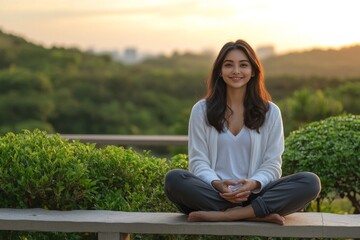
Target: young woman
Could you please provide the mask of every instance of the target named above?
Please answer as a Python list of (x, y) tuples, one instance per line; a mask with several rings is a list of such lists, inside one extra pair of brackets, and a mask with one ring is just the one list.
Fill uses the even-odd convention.
[(263, 70), (260, 62), (251, 46), (242, 39), (235, 42), (228, 42), (223, 46), (214, 63), (212, 71), (208, 80), (208, 91), (206, 97), (195, 104), (192, 110), (189, 122), (189, 171), (178, 169), (168, 172), (165, 181), (165, 191), (170, 201), (174, 203), (180, 211), (188, 215), (188, 221), (229, 221), (244, 220), (261, 221), (284, 224), (284, 216), (302, 209), (312, 200), (318, 196), (321, 187), (319, 178), (315, 174), (308, 172), (303, 172), (281, 178), (281, 158), (284, 148), (283, 128), (280, 110), (275, 104), (271, 102), (271, 98), (265, 87)]

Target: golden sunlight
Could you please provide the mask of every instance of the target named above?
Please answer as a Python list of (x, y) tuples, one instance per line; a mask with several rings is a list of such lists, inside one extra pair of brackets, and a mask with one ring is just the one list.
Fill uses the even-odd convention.
[(123, 49), (130, 45), (136, 47), (141, 51), (154, 52), (170, 52), (174, 50), (187, 51), (185, 50), (198, 51), (211, 48), (216, 49), (226, 41), (242, 38), (258, 46), (265, 45), (273, 45), (277, 52), (282, 52), (317, 47), (327, 48), (360, 43), (360, 32), (355, 29), (360, 20), (358, 12), (360, 8), (360, 1), (354, 0), (344, 0), (340, 2), (329, 0), (316, 0), (290, 1), (282, 0), (270, 1), (260, 0), (246, 1), (230, 0), (214, 1), (196, 0), (182, 1), (178, 0), (170, 1), (160, 0), (142, 1), (138, 0), (128, 1), (121, 1), (105, 0), (100, 2), (96, 1), (73, 1), (67, 0), (55, 2), (48, 0), (40, 0), (35, 2), (28, 0), (18, 0), (2, 3), (0, 7), (0, 29), (20, 34), (49, 46), (55, 44), (77, 46), (85, 49), (91, 47), (99, 49)]

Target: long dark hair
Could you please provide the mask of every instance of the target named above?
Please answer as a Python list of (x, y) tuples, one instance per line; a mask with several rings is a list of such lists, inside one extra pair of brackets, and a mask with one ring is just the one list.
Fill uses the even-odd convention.
[(229, 42), (224, 45), (220, 51), (214, 63), (208, 79), (208, 88), (206, 97), (207, 115), (207, 119), (209, 124), (217, 129), (218, 132), (222, 132), (227, 121), (225, 115), (228, 108), (226, 98), (226, 84), (220, 75), (224, 59), (231, 50), (238, 49), (244, 52), (248, 58), (252, 67), (254, 75), (247, 84), (244, 102), (244, 125), (250, 129), (253, 129), (259, 132), (259, 128), (264, 124), (266, 113), (269, 108), (269, 101), (271, 100), (271, 96), (266, 89), (264, 81), (264, 74), (262, 66), (255, 52), (249, 44), (243, 40), (238, 40), (235, 42)]

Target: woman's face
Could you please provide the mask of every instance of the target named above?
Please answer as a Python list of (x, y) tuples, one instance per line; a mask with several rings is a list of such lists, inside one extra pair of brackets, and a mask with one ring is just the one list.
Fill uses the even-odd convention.
[(253, 74), (253, 70), (249, 60), (245, 53), (242, 50), (236, 49), (229, 51), (224, 60), (222, 65), (221, 70), (222, 77), (228, 88), (239, 89), (245, 87), (251, 78)]

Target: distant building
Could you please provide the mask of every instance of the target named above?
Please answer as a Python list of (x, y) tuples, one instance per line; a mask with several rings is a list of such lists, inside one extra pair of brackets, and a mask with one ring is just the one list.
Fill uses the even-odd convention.
[(263, 60), (270, 57), (275, 56), (275, 50), (273, 46), (262, 46), (264, 47), (260, 47), (256, 49), (257, 54), (259, 58), (259, 59)]
[(124, 63), (130, 64), (134, 64), (134, 63), (138, 62), (137, 49), (135, 48), (127, 48), (124, 50), (124, 54), (122, 59)]
[(111, 56), (112, 59), (117, 62), (121, 62), (125, 64), (135, 64), (144, 61), (144, 60), (153, 58), (157, 57), (157, 55), (148, 53), (139, 53), (137, 49), (132, 47), (133, 48), (127, 48), (121, 52), (115, 49), (113, 50), (105, 50), (97, 51), (91, 48), (86, 51), (89, 53), (99, 55), (107, 55)]

